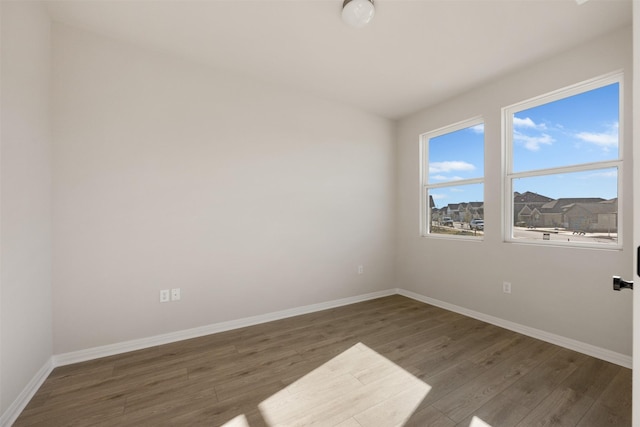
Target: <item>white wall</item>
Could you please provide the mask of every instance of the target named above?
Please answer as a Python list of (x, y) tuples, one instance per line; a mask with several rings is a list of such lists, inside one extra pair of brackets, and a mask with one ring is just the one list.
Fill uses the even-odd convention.
[[(395, 163), (392, 123), (372, 115), (207, 68), (176, 58), (54, 23), (53, 38), (53, 102), (54, 352), (58, 354), (367, 293), (394, 287)], [(159, 289), (181, 287), (182, 301), (159, 304)], [(357, 264), (364, 264), (365, 274), (357, 276)]]
[(0, 177), (1, 187), (0, 234), (1, 238), (0, 269), (0, 413), (4, 413), (35, 375), (45, 364), (52, 355), (51, 268), (51, 190), (49, 104), (50, 58), (50, 24), (43, 6), (36, 2), (13, 2), (1, 1), (1, 122)]
[[(624, 184), (630, 191), (632, 178), (631, 121), (631, 32), (629, 28), (537, 64), (439, 105), (402, 120), (398, 126), (398, 207), (397, 280), (398, 286), (441, 301), (624, 354), (631, 355), (632, 312), (630, 292), (612, 292), (611, 275), (631, 276), (632, 254), (632, 204), (631, 191), (625, 192), (623, 212), (624, 251), (615, 251), (546, 247), (503, 243), (501, 232), (502, 217), (501, 192), (501, 125), (500, 108), (557, 89), (619, 69), (625, 72), (625, 106), (624, 125), (626, 167), (624, 171)], [(485, 218), (486, 236), (483, 242), (436, 240), (419, 237), (419, 134), (476, 116), (484, 115), (486, 147), (485, 172)], [(502, 294), (502, 281), (512, 282), (512, 295)]]

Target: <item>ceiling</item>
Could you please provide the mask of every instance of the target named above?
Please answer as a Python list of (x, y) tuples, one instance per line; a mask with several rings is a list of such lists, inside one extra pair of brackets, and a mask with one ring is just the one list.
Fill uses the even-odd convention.
[(80, 1), (51, 0), (46, 3), (53, 20), (154, 49), (178, 55), (216, 68), (344, 103), (387, 118), (396, 119), (454, 96), (506, 73), (622, 27), (631, 25), (631, 0), (591, 0), (579, 6), (574, 0), (376, 0), (376, 15), (372, 23), (360, 30), (345, 26), (340, 17), (342, 0), (140, 0)]

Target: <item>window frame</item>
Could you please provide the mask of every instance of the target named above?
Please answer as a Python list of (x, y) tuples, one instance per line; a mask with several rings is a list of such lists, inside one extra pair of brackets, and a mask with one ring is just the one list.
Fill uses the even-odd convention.
[(432, 213), (429, 204), (429, 199), (428, 195), (430, 189), (442, 188), (474, 184), (483, 184), (483, 204), (485, 199), (486, 189), (485, 183), (486, 171), (486, 134), (483, 130), (483, 175), (480, 177), (436, 183), (429, 183), (429, 143), (430, 139), (482, 124), (484, 127), (485, 121), (483, 115), (478, 115), (419, 135), (420, 160), (420, 236), (425, 238), (446, 239), (458, 239), (470, 241), (482, 241), (485, 236), (470, 236), (458, 235), (438, 234), (430, 232), (430, 226)]
[[(503, 241), (507, 243), (515, 243), (531, 245), (589, 248), (604, 250), (621, 250), (623, 246), (623, 184), (624, 120), (624, 76), (622, 71), (618, 71), (575, 84), (507, 106), (502, 108), (501, 114), (502, 126), (502, 138), (504, 158), (502, 179), (503, 191)], [(567, 98), (616, 83), (618, 84), (618, 155), (617, 159), (530, 170), (513, 172), (514, 139), (513, 117), (519, 112)], [(515, 179), (556, 175), (566, 173), (592, 171), (616, 167), (617, 171), (617, 244), (607, 244), (571, 241), (547, 240), (530, 240), (513, 238), (513, 233), (515, 225), (513, 220), (514, 210), (514, 202), (513, 183)]]

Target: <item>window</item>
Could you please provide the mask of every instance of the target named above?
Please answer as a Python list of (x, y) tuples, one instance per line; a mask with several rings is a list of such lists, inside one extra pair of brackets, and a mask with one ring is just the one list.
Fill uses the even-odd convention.
[(512, 241), (562, 245), (602, 247), (620, 247), (619, 234), (619, 215), (622, 156), (620, 132), (621, 90), (621, 74), (616, 74), (581, 84), (503, 109), (507, 166), (505, 180), (506, 241)]
[(421, 208), (422, 236), (428, 236), (462, 238), (481, 238), (484, 234), (484, 207), (484, 125), (481, 118), (476, 118), (421, 135), (422, 167), (422, 197)]

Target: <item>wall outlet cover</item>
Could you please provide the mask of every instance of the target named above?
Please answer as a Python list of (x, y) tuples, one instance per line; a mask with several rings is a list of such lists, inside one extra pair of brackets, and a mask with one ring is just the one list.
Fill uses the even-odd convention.
[(167, 288), (166, 290), (161, 290), (160, 293), (160, 302), (162, 303), (169, 302), (170, 300), (170, 292)]

